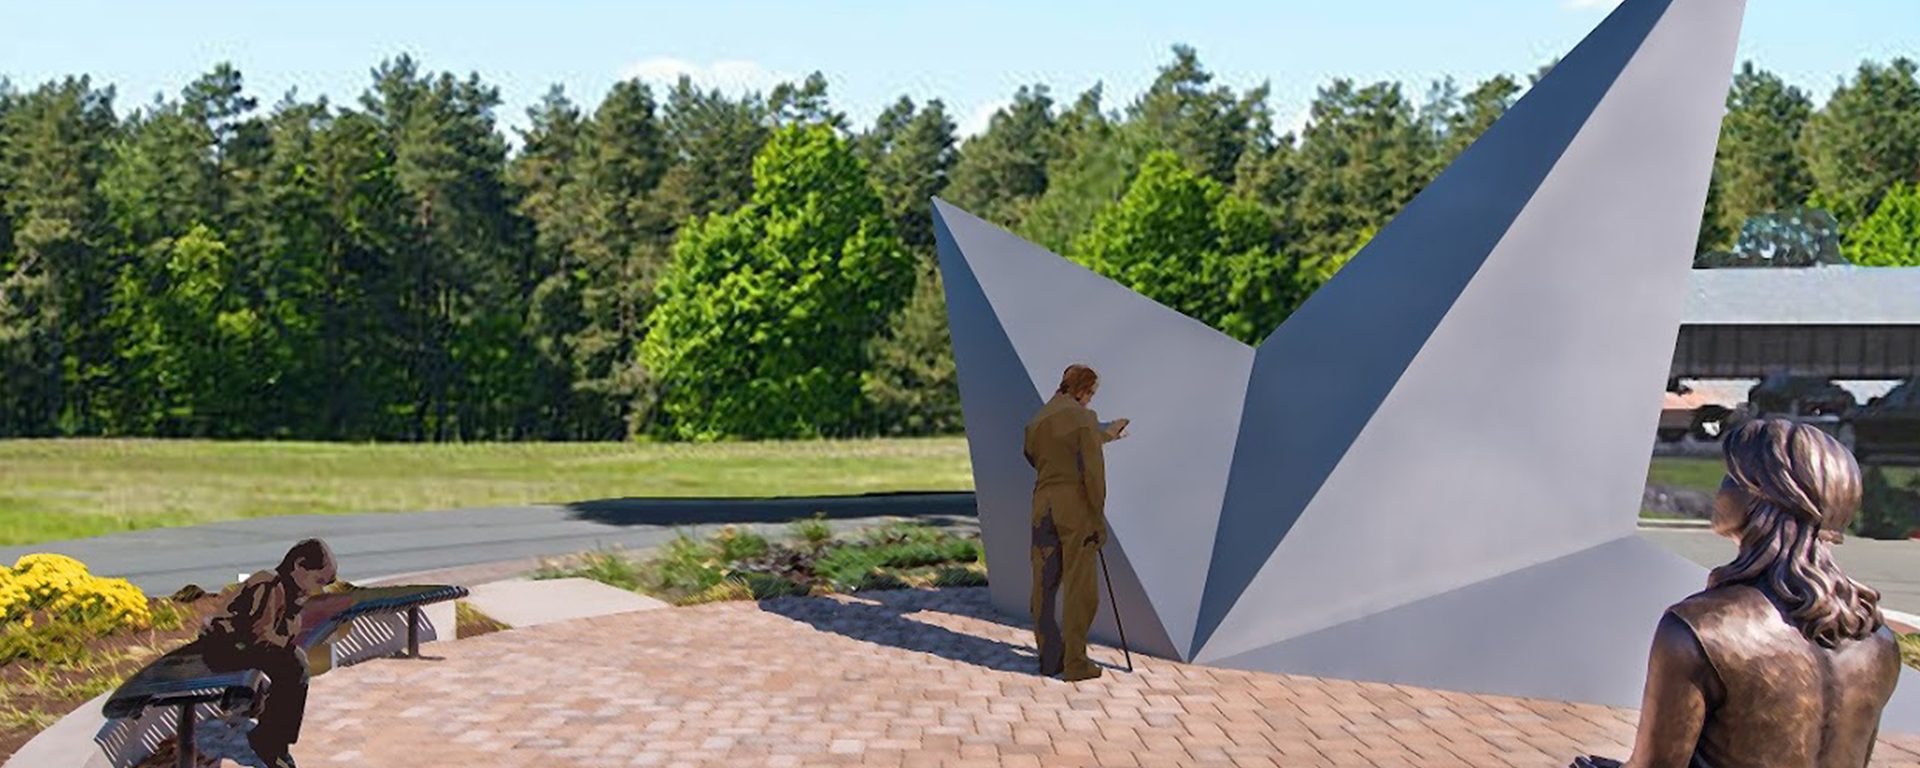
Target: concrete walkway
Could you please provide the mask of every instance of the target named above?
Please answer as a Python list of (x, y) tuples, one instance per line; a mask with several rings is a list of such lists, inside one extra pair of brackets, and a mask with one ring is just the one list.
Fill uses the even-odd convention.
[[(1834, 558), (1847, 576), (1881, 591), (1883, 607), (1909, 614), (1920, 614), (1920, 540), (1882, 541), (1848, 537), (1842, 545), (1832, 548)], [(1736, 553), (1735, 543), (1704, 530), (1643, 530), (1639, 534), (1703, 566), (1714, 567), (1730, 561)]]
[(648, 548), (669, 542), (680, 528), (699, 535), (730, 523), (775, 532), (787, 522), (824, 512), (838, 530), (871, 524), (884, 517), (912, 517), (937, 522), (972, 524), (974, 505), (971, 492), (770, 499), (618, 499), (567, 504), (382, 514), (284, 516), (138, 531), (85, 539), (0, 548), (0, 563), (30, 552), (56, 552), (80, 559), (97, 575), (123, 577), (150, 593), (168, 594), (191, 582), (212, 590), (233, 580), (236, 575), (274, 566), (293, 542), (310, 537), (324, 538), (333, 547), (343, 573), (378, 576), (571, 554), (603, 547)]
[(466, 601), (482, 613), (513, 628), (522, 628), (586, 618), (668, 608), (668, 604), (657, 599), (584, 578), (567, 578), (547, 580), (515, 579), (474, 586)]

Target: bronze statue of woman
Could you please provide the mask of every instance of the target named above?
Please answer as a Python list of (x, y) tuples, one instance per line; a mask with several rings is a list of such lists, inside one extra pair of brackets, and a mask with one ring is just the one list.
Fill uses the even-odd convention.
[[(1830, 545), (1839, 544), (1862, 499), (1859, 465), (1843, 445), (1813, 426), (1774, 419), (1747, 421), (1724, 438), (1727, 473), (1716, 502), (1712, 529), (1739, 542), (1736, 559), (1711, 571), (1707, 589), (1668, 608), (1655, 632), (1637, 735), (1628, 768), (1761, 768), (1863, 768), (1869, 764), (1882, 711), (1893, 693), (1901, 668), (1897, 640), (1882, 621), (1878, 592), (1845, 576), (1831, 558)], [(1574, 768), (1609, 768), (1624, 764), (1603, 757), (1576, 758)]]

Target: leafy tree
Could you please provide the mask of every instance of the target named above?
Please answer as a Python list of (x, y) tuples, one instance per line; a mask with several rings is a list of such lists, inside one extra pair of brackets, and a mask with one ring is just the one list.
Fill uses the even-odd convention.
[(1897, 183), (1882, 199), (1873, 214), (1848, 233), (1844, 250), (1848, 260), (1855, 264), (1866, 266), (1920, 267), (1920, 188), (1913, 184)]
[(1920, 183), (1920, 66), (1910, 59), (1900, 58), (1887, 65), (1863, 63), (1852, 81), (1839, 87), (1802, 131), (1801, 150), (1813, 181), (1813, 205), (1832, 211), (1848, 229), (1877, 207), (1880, 199), (1896, 182)]
[(235, 286), (243, 265), (210, 227), (197, 224), (183, 236), (157, 244), (165, 255), (152, 273), (123, 272), (114, 294), (116, 310), (111, 323), (121, 333), (122, 355), (150, 388), (148, 408), (129, 414), (137, 419), (127, 425), (142, 434), (197, 437), (230, 436), (250, 423), (243, 411), (259, 394), (254, 376), (248, 376), (246, 352), (256, 351), (267, 330), (261, 316)]
[[(1716, 156), (1715, 181), (1719, 204), (1718, 219), (1708, 226), (1729, 236), (1738, 232), (1747, 218), (1804, 204), (1812, 187), (1807, 168), (1798, 151), (1802, 134), (1813, 114), (1812, 100), (1806, 92), (1788, 85), (1777, 76), (1747, 61), (1734, 78)], [(1726, 247), (1725, 239), (1706, 242), (1709, 247)]]
[(1048, 189), (1048, 170), (1052, 147), (1048, 140), (1054, 129), (1053, 103), (1046, 86), (1024, 86), (1017, 91), (1011, 105), (994, 113), (985, 132), (966, 140), (953, 170), (950, 192), (952, 202), (978, 216), (1006, 227), (1018, 228), (1027, 208)]
[(851, 434), (863, 422), (862, 372), (868, 369), (869, 342), (908, 299), (913, 261), (893, 233), (863, 164), (829, 126), (783, 128), (755, 160), (753, 198), (737, 212), (714, 215), (680, 233), (642, 344), (642, 359), (660, 386), (658, 430), (679, 438), (784, 437)]
[(1270, 224), (1256, 203), (1228, 195), (1220, 183), (1197, 173), (1176, 154), (1165, 150), (1149, 154), (1138, 177), (1117, 205), (1101, 213), (1091, 231), (1077, 242), (1073, 252), (1076, 260), (1150, 298), (1246, 342), (1256, 342), (1285, 316), (1277, 295), (1231, 294), (1222, 302), (1220, 285), (1233, 285), (1241, 291), (1278, 287), (1277, 281), (1254, 281), (1247, 279), (1277, 260), (1268, 249)]
[(1860, 512), (1853, 521), (1852, 533), (1865, 538), (1904, 540), (1920, 525), (1920, 486), (1912, 490), (1896, 488), (1889, 480), (1882, 466), (1872, 464), (1864, 473)]

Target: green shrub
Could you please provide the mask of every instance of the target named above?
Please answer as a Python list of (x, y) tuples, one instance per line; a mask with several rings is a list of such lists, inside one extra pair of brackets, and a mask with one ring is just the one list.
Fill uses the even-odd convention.
[(770, 541), (754, 532), (741, 530), (732, 526), (727, 526), (712, 537), (712, 543), (716, 550), (715, 554), (722, 563), (731, 563), (766, 555), (771, 548)]
[(600, 550), (579, 555), (572, 564), (543, 563), (532, 575), (537, 580), (568, 578), (585, 578), (629, 590), (638, 589), (644, 581), (639, 567), (631, 559), (615, 550)]
[(751, 588), (741, 579), (723, 579), (703, 589), (672, 601), (677, 605), (696, 605), (705, 603), (754, 599)]
[(790, 579), (770, 574), (758, 573), (744, 573), (733, 577), (745, 585), (752, 599), (759, 600), (785, 596), (799, 596), (807, 594), (808, 588), (804, 585)]
[(683, 533), (661, 547), (656, 557), (640, 565), (617, 555), (601, 553), (583, 555), (579, 564), (568, 568), (543, 567), (542, 577), (582, 576), (629, 589), (649, 592), (676, 604), (687, 605), (726, 600), (756, 600), (813, 593), (818, 590), (850, 592), (864, 590), (938, 586), (975, 586), (986, 582), (979, 542), (921, 522), (890, 523), (837, 539), (823, 518), (818, 517), (789, 525), (790, 543), (775, 543), (754, 532), (729, 526), (702, 540)]
[(984, 567), (970, 566), (946, 566), (937, 570), (932, 582), (933, 586), (942, 588), (987, 586), (988, 582)]
[(1903, 660), (1907, 665), (1916, 669), (1920, 669), (1920, 633), (1901, 635), (1899, 642)]
[(0, 628), (0, 666), (18, 661), (34, 664), (58, 667), (77, 667), (92, 660), (87, 645), (96, 638), (113, 631), (113, 626), (96, 623), (68, 621), (35, 621), (27, 620), (11, 622)]
[(160, 600), (154, 602), (151, 608), (151, 622), (153, 628), (162, 631), (171, 631), (179, 629), (184, 623), (190, 612), (183, 609), (175, 602), (168, 600)]
[(1907, 538), (1920, 522), (1920, 492), (1897, 488), (1891, 483), (1882, 467), (1875, 465), (1868, 468), (1864, 476), (1860, 511), (1852, 526), (1854, 534), (1864, 538), (1897, 540)]
[(875, 569), (860, 576), (855, 582), (851, 591), (865, 591), (909, 589), (912, 585), (896, 572), (880, 569)]
[(662, 547), (661, 553), (649, 566), (647, 580), (652, 588), (665, 591), (699, 591), (713, 587), (723, 579), (724, 573), (711, 547), (683, 534)]
[(819, 549), (830, 543), (834, 533), (822, 514), (813, 518), (795, 522), (790, 525), (789, 532), (792, 538), (812, 549)]

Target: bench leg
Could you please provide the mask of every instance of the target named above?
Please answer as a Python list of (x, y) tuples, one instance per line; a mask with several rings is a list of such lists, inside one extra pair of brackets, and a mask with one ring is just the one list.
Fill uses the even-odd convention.
[(419, 607), (413, 607), (408, 609), (408, 626), (407, 653), (410, 658), (420, 659), (419, 644), (419, 626), (422, 619)]
[(196, 768), (197, 756), (195, 741), (195, 705), (191, 703), (179, 705), (179, 712), (177, 730), (177, 768)]

